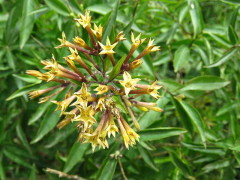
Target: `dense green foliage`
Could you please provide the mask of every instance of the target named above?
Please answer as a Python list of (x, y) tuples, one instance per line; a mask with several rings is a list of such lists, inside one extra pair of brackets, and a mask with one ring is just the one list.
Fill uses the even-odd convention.
[[(138, 0), (115, 1), (108, 0), (0, 0), (0, 99), (1, 103), (0, 114), (0, 178), (58, 179), (57, 175), (45, 171), (47, 167), (88, 179), (145, 179), (204, 179), (208, 180), (223, 179), (240, 179), (240, 140), (239, 136), (240, 102), (240, 74), (239, 47), (240, 18), (239, 10), (240, 4), (238, 0), (160, 0), (156, 1)], [(102, 24), (110, 37), (123, 30), (128, 40), (123, 42), (123, 46), (119, 47), (123, 56), (130, 45), (130, 32), (142, 33), (144, 37), (155, 39), (155, 44), (161, 46), (161, 51), (145, 56), (143, 65), (132, 74), (148, 82), (153, 82), (156, 78), (163, 87), (160, 92), (162, 96), (157, 105), (165, 110), (161, 113), (152, 111), (144, 112), (136, 111), (136, 115), (141, 126), (140, 141), (137, 145), (128, 150), (118, 141), (111, 144), (110, 149), (92, 151), (88, 144), (82, 144), (75, 142), (79, 133), (70, 125), (59, 131), (55, 126), (59, 120), (59, 113), (53, 113), (56, 105), (49, 103), (39, 105), (37, 100), (29, 100), (26, 93), (39, 87), (40, 80), (25, 74), (26, 69), (41, 69), (40, 60), (49, 58), (53, 52), (57, 60), (66, 54), (66, 50), (53, 49), (59, 44), (58, 40), (63, 30), (69, 39), (77, 35), (86, 36), (85, 32), (77, 26), (73, 19), (74, 14), (84, 13), (88, 8), (96, 24)]]

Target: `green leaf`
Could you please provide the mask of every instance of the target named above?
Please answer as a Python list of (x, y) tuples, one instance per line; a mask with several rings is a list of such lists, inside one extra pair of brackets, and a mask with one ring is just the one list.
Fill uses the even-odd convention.
[(140, 140), (145, 141), (149, 141), (158, 140), (170, 137), (179, 135), (187, 132), (186, 130), (182, 128), (168, 127), (161, 127), (159, 128), (155, 128), (143, 130), (139, 131), (140, 139)]
[(172, 161), (175, 166), (180, 169), (182, 173), (186, 178), (190, 177), (191, 173), (189, 168), (182, 160), (182, 158), (179, 158), (175, 152), (171, 152), (170, 155)]
[(109, 21), (107, 24), (107, 26), (105, 28), (102, 40), (102, 42), (105, 42), (107, 38), (108, 35), (109, 37), (112, 30), (113, 26), (115, 26), (117, 16), (118, 8), (120, 1), (121, 0), (116, 0), (115, 3), (115, 4), (112, 11)]
[(7, 48), (6, 55), (7, 61), (9, 65), (9, 67), (15, 71), (16, 68), (14, 56), (13, 55), (9, 48)]
[(178, 90), (180, 91), (197, 90), (205, 91), (209, 91), (219, 89), (229, 84), (229, 82), (216, 76), (209, 76), (205, 75), (207, 76), (199, 76), (190, 80), (185, 86)]
[(23, 8), (22, 13), (23, 11), (21, 22), (23, 23), (21, 23), (20, 40), (20, 48), (23, 48), (31, 33), (33, 28), (34, 22), (34, 15), (30, 14), (34, 9), (35, 4), (35, 0), (24, 0), (23, 3)]
[(199, 5), (198, 0), (188, 0), (189, 10), (191, 18), (191, 19), (193, 26), (194, 34), (194, 38), (201, 32), (203, 28), (203, 24), (202, 15), (201, 9)]
[(224, 149), (212, 146), (210, 146), (208, 145), (206, 149), (203, 145), (200, 145), (185, 143), (182, 142), (182, 145), (187, 148), (194, 151), (201, 153), (208, 154), (212, 154), (222, 156), (224, 156), (226, 153)]
[(40, 85), (39, 86), (39, 82), (37, 83), (25, 86), (22, 88), (16, 91), (6, 99), (8, 101), (20, 96), (21, 96), (29, 92), (30, 91), (37, 89)]
[(32, 167), (26, 160), (26, 158), (22, 157), (18, 154), (15, 152), (10, 151), (10, 149), (4, 149), (3, 153), (4, 153), (5, 156), (14, 162), (15, 162), (23, 166), (31, 169)]
[(227, 33), (228, 31), (227, 35), (228, 33), (228, 38), (231, 42), (233, 45), (237, 43), (238, 41), (238, 36), (233, 26), (231, 25), (228, 26), (228, 30)]
[(5, 172), (2, 162), (3, 162), (2, 159), (2, 155), (0, 155), (0, 178), (1, 180), (5, 180), (6, 178)]
[(122, 57), (116, 64), (113, 68), (109, 75), (110, 79), (112, 79), (118, 75), (121, 69), (121, 67), (126, 57), (126, 55), (122, 56)]
[(230, 166), (231, 163), (229, 159), (225, 159), (221, 160), (218, 160), (214, 162), (212, 162), (206, 165), (202, 168), (203, 172), (206, 173), (210, 172), (214, 170), (225, 168)]
[(148, 165), (154, 170), (157, 172), (159, 171), (154, 162), (151, 156), (150, 157), (150, 153), (146, 150), (140, 146), (138, 146), (138, 151), (139, 151), (141, 156), (142, 156), (143, 159), (146, 163)]
[(238, 109), (240, 108), (240, 103), (236, 102), (234, 102), (226, 104), (217, 111), (216, 116), (220, 116), (226, 114), (226, 113), (230, 113), (233, 111), (231, 110)]
[(37, 143), (39, 141), (50, 131), (55, 127), (57, 123), (60, 118), (60, 111), (54, 112), (54, 111), (56, 107), (53, 103), (49, 108), (44, 117), (39, 128), (37, 133), (35, 137), (31, 142), (31, 144)]
[(175, 53), (174, 58), (174, 72), (177, 72), (183, 68), (187, 64), (189, 60), (190, 52), (189, 48), (185, 45), (183, 45), (179, 47)]
[(240, 5), (240, 1), (238, 0), (220, 0), (223, 2), (235, 5)]
[[(147, 128), (157, 121), (159, 121), (161, 118), (161, 116), (160, 116), (162, 113), (154, 111), (148, 111), (150, 112), (146, 112), (138, 119), (140, 127), (142, 128), (140, 129), (145, 129)], [(169, 101), (169, 99), (164, 96), (163, 97), (158, 99), (156, 103), (158, 107), (165, 107), (165, 106)]]
[(53, 10), (59, 14), (65, 16), (69, 16), (69, 11), (67, 7), (64, 3), (63, 1), (59, 0), (45, 0), (45, 2), (49, 8)]
[(28, 152), (32, 154), (32, 152), (28, 142), (25, 134), (21, 126), (20, 121), (18, 121), (18, 123), (16, 127), (17, 136), (18, 136), (22, 143), (26, 148), (28, 151)]
[[(205, 135), (204, 125), (200, 115), (198, 111), (193, 107), (189, 104), (183, 101), (176, 100), (185, 112), (186, 116), (187, 114), (188, 120), (190, 120), (192, 124), (196, 129), (200, 135), (202, 141), (205, 146), (205, 144), (206, 140)], [(186, 117), (181, 117), (184, 118)]]
[(116, 169), (117, 161), (116, 159), (109, 159), (104, 165), (103, 163), (100, 169), (101, 173), (100, 173), (98, 178), (96, 179), (101, 180), (109, 180), (113, 179), (113, 175), (114, 175)]
[(13, 76), (24, 81), (28, 83), (41, 83), (42, 81), (41, 80), (36, 78), (36, 77), (25, 74), (13, 74)]
[(226, 53), (218, 60), (212, 64), (207, 66), (206, 67), (206, 68), (210, 68), (219, 66), (231, 59), (231, 57), (239, 50), (237, 48), (233, 48), (231, 49)]
[(76, 164), (82, 160), (84, 155), (86, 151), (89, 146), (89, 144), (81, 144), (80, 142), (76, 142), (72, 147), (69, 154), (67, 158), (67, 160), (64, 166), (63, 171), (66, 173), (68, 173)]
[(28, 122), (28, 125), (32, 125), (34, 123), (38, 120), (39, 120), (42, 115), (44, 114), (47, 109), (52, 103), (49, 101), (46, 102), (40, 105), (39, 106), (36, 111), (30, 118)]

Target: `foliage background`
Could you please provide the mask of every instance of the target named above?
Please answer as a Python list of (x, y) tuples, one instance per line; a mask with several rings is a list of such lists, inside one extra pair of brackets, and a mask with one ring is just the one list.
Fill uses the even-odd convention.
[[(0, 116), (0, 179), (16, 179), (20, 178), (35, 179), (58, 179), (57, 175), (46, 172), (46, 168), (52, 168), (70, 174), (74, 174), (87, 179), (140, 179), (195, 179), (240, 179), (240, 171), (239, 106), (240, 88), (239, 81), (240, 77), (239, 46), (239, 8), (240, 4), (238, 0), (162, 0), (157, 1), (137, 0), (133, 1), (129, 0), (85, 0), (0, 0), (0, 99), (1, 103)], [(164, 113), (150, 112), (144, 113), (136, 112), (142, 129), (140, 143), (129, 150), (122, 148), (118, 149), (118, 141), (112, 144), (110, 150), (99, 150), (92, 152), (90, 146), (76, 143), (77, 133), (71, 125), (59, 131), (55, 126), (59, 119), (58, 114), (52, 113), (55, 107), (49, 103), (39, 105), (35, 99), (30, 101), (25, 93), (38, 87), (40, 82), (24, 73), (28, 69), (41, 69), (40, 60), (49, 58), (53, 52), (57, 58), (63, 57), (66, 51), (53, 49), (58, 43), (57, 38), (61, 37), (61, 32), (64, 31), (69, 39), (78, 34), (84, 36), (84, 32), (73, 22), (73, 14), (83, 13), (87, 9), (91, 10), (94, 22), (109, 27), (112, 36), (123, 29), (129, 39), (130, 30), (141, 34), (145, 37), (155, 38), (155, 44), (161, 45), (161, 51), (145, 58), (142, 67), (134, 72), (136, 76), (144, 77), (146, 81), (152, 81), (157, 78), (163, 86), (161, 93), (163, 97), (158, 102), (159, 107), (164, 109)], [(127, 40), (120, 48), (123, 55), (130, 44)]]

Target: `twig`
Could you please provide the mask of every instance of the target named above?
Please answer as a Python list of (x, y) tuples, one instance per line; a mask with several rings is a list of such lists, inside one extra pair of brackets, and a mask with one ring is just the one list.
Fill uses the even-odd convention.
[(56, 174), (60, 177), (62, 177), (70, 179), (83, 180), (87, 180), (84, 178), (80, 177), (76, 175), (70, 175), (60, 171), (54, 169), (48, 168), (47, 167), (46, 172), (48, 172), (54, 174)]
[(117, 159), (118, 159), (118, 161), (122, 175), (123, 175), (123, 179), (126, 180), (128, 180), (128, 178), (127, 178), (124, 170), (122, 164), (120, 157), (119, 155)]

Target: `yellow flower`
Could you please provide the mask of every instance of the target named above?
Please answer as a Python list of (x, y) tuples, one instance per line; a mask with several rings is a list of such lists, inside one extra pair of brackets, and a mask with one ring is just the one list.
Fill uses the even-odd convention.
[(156, 99), (161, 97), (158, 93), (158, 89), (159, 89), (163, 86), (157, 85), (156, 86), (157, 82), (158, 81), (156, 81), (151, 84), (153, 85), (150, 85), (150, 87), (148, 89), (149, 94), (153, 97), (156, 98)]
[(122, 30), (121, 33), (120, 31), (115, 40), (115, 42), (126, 40), (126, 38), (124, 38), (124, 35)]
[(84, 136), (85, 140), (84, 143), (91, 143), (92, 147), (92, 150), (95, 151), (96, 146), (102, 147), (103, 149), (108, 148), (109, 148), (108, 142), (107, 141), (105, 137), (103, 137), (105, 136), (101, 134), (101, 132), (97, 133), (92, 133), (94, 134), (85, 133)]
[(100, 41), (101, 41), (103, 31), (103, 27), (101, 25), (97, 26), (98, 25), (94, 24), (94, 29), (92, 29), (92, 31), (97, 38), (99, 42)]
[(62, 101), (56, 101), (54, 100), (50, 102), (52, 102), (58, 105), (57, 106), (57, 107), (55, 111), (59, 110), (63, 112), (62, 113), (64, 112), (69, 105), (76, 97), (74, 96), (72, 96)]
[(77, 36), (78, 37), (73, 38), (74, 43), (79, 46), (82, 47), (87, 48), (85, 49), (90, 49), (91, 51), (91, 47), (89, 47), (83, 39)]
[(89, 106), (85, 108), (81, 107), (83, 106), (76, 105), (76, 106), (79, 110), (80, 111), (80, 115), (76, 116), (73, 120), (72, 118), (72, 121), (79, 121), (84, 123), (84, 131), (91, 126), (92, 126), (92, 124), (96, 123), (96, 119), (92, 116), (96, 113), (95, 112), (91, 104), (90, 106)]
[(106, 45), (103, 45), (103, 44), (99, 42), (100, 47), (101, 45), (102, 51), (98, 54), (111, 54), (115, 53), (113, 50), (113, 49), (117, 44), (117, 42), (111, 45), (109, 38), (107, 37)]
[(29, 93), (30, 98), (33, 99), (46, 93), (60, 87), (62, 85), (58, 86), (60, 85), (56, 86), (54, 86), (46, 89), (38, 90), (30, 92)]
[(85, 28), (88, 27), (88, 28), (91, 27), (91, 20), (90, 11), (86, 11), (85, 14), (85, 15), (80, 14), (80, 19), (74, 19)]
[(82, 83), (82, 86), (79, 92), (74, 93), (74, 94), (77, 98), (77, 101), (73, 104), (72, 105), (80, 104), (81, 106), (86, 107), (89, 99), (91, 96), (91, 95), (88, 91), (87, 87), (85, 83)]
[(111, 112), (108, 112), (108, 122), (109, 122), (106, 128), (106, 132), (107, 132), (109, 138), (111, 135), (111, 134), (115, 137), (116, 132), (118, 132), (118, 129), (113, 119)]
[(103, 85), (99, 84), (97, 88), (94, 89), (94, 91), (98, 91), (97, 94), (102, 94), (108, 91), (109, 89), (107, 85)]
[(140, 39), (141, 34), (140, 34), (135, 38), (134, 39), (134, 35), (132, 32), (131, 35), (132, 47), (135, 49), (139, 47), (145, 40), (146, 39)]
[(102, 97), (98, 99), (98, 102), (95, 108), (96, 110), (99, 109), (100, 109), (101, 112), (104, 108), (105, 110), (105, 97)]
[(57, 126), (60, 130), (61, 129), (71, 122), (71, 119), (74, 119), (76, 116), (76, 114), (78, 110), (76, 107), (75, 109), (69, 112), (66, 112), (62, 113), (66, 116), (65, 117), (62, 121), (57, 124)]
[(41, 80), (48, 81), (52, 80), (55, 76), (51, 74), (47, 73), (42, 73), (38, 71), (34, 70), (27, 70), (26, 73), (30, 75), (34, 76)]
[(132, 79), (131, 76), (128, 72), (124, 71), (123, 78), (125, 80), (121, 81), (121, 80), (119, 81), (122, 86), (124, 87), (125, 93), (127, 95), (128, 95), (130, 91), (135, 89), (135, 83), (136, 85), (139, 80), (140, 82), (140, 79)]
[(160, 46), (157, 46), (153, 45), (153, 41), (155, 41), (150, 39), (149, 40), (147, 47), (146, 46), (145, 51), (148, 53), (158, 51), (160, 50)]
[(142, 64), (142, 60), (141, 59), (137, 59), (135, 60), (130, 63), (129, 70), (130, 70), (134, 69), (138, 67)]
[(66, 36), (64, 32), (62, 32), (62, 39), (58, 38), (58, 40), (59, 40), (61, 44), (54, 48), (60, 48), (65, 47), (71, 44), (66, 40)]
[(162, 109), (156, 106), (158, 105), (155, 103), (140, 102), (138, 101), (132, 101), (132, 104), (138, 108), (144, 111), (148, 111), (149, 109), (152, 110), (159, 112), (163, 112), (163, 109)]

